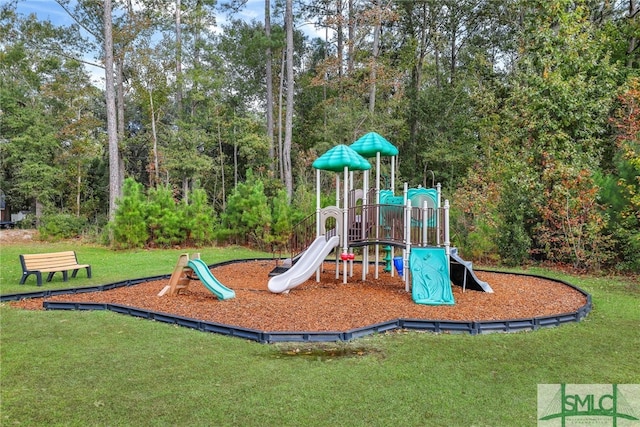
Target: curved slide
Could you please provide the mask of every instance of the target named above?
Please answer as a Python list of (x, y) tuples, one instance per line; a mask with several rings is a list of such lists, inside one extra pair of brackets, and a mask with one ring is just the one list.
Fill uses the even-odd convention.
[(450, 255), (450, 270), (451, 280), (455, 285), (462, 286), (463, 290), (468, 288), (473, 290), (490, 293), (494, 292), (488, 283), (479, 279), (473, 270), (472, 262), (466, 261), (459, 256), (456, 248), (451, 248)]
[(340, 242), (339, 236), (333, 236), (328, 240), (323, 236), (319, 236), (309, 247), (292, 267), (283, 273), (270, 279), (268, 285), (269, 290), (274, 293), (285, 293), (306, 281), (320, 266), (326, 257)]
[(206, 288), (218, 297), (218, 299), (223, 300), (230, 299), (235, 297), (235, 292), (221, 284), (214, 276), (204, 261), (197, 259), (193, 259), (188, 262), (187, 266), (194, 271)]

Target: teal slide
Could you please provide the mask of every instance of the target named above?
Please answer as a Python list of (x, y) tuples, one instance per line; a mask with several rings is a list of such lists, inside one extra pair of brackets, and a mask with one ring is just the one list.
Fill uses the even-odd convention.
[(409, 264), (412, 280), (412, 297), (414, 302), (418, 304), (433, 305), (452, 305), (455, 303), (452, 291), (449, 272), (448, 260), (444, 248), (411, 248)]
[(194, 271), (206, 288), (218, 297), (218, 299), (223, 300), (230, 299), (235, 297), (235, 292), (221, 284), (213, 275), (206, 264), (201, 259), (193, 259), (188, 262), (188, 266)]

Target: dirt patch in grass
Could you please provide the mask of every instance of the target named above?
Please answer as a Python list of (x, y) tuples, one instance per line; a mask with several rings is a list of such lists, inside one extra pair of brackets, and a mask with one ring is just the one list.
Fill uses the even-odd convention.
[(30, 242), (38, 239), (39, 233), (34, 229), (0, 229), (0, 243), (4, 245), (5, 244), (9, 244)]
[[(400, 318), (471, 321), (504, 320), (547, 316), (574, 312), (586, 303), (586, 297), (574, 289), (554, 281), (519, 275), (484, 272), (477, 272), (480, 279), (488, 282), (494, 290), (493, 294), (467, 290), (464, 294), (459, 286), (453, 286), (454, 306), (430, 306), (414, 304), (410, 291), (406, 293), (404, 282), (397, 276), (381, 271), (376, 281), (371, 270), (365, 283), (361, 281), (361, 265), (355, 264), (347, 284), (342, 284), (342, 277), (335, 279), (335, 263), (326, 263), (319, 284), (314, 277), (285, 294), (274, 294), (267, 289), (268, 275), (275, 265), (273, 261), (252, 261), (232, 264), (213, 268), (212, 272), (221, 283), (235, 291), (236, 298), (220, 301), (197, 280), (192, 280), (184, 293), (176, 296), (157, 296), (167, 284), (167, 279), (101, 292), (50, 297), (50, 301), (90, 302), (120, 304), (157, 312), (167, 313), (202, 320), (272, 332), (293, 331), (342, 331)], [(42, 309), (43, 298), (12, 302), (12, 305), (28, 309)]]

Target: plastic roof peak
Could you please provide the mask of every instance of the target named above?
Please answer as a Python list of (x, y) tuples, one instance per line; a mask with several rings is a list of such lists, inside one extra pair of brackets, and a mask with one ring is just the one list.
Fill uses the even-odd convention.
[(378, 133), (374, 132), (369, 132), (361, 137), (353, 143), (350, 147), (364, 157), (375, 157), (378, 152), (384, 156), (394, 156), (398, 155), (399, 151), (396, 147)]
[(327, 151), (313, 162), (312, 166), (316, 169), (338, 172), (342, 172), (346, 166), (350, 170), (367, 170), (371, 168), (370, 163), (363, 157), (351, 148), (343, 144), (340, 144)]

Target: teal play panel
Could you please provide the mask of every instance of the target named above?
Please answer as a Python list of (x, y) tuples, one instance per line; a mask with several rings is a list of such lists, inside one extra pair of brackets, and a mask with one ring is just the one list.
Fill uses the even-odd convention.
[(444, 248), (412, 248), (410, 253), (409, 264), (411, 273), (412, 289), (412, 297), (414, 302), (418, 304), (433, 305), (452, 305), (455, 303), (451, 287), (447, 256)]
[[(380, 221), (383, 226), (389, 219), (393, 215), (401, 217), (402, 213), (401, 207), (404, 205), (404, 195), (395, 196), (391, 190), (380, 190), (379, 196), (381, 205), (380, 216)], [(407, 197), (411, 202), (412, 208), (422, 208), (425, 201), (429, 210), (439, 208), (437, 201), (438, 199), (437, 190), (429, 188), (421, 188), (409, 188), (407, 192)], [(436, 216), (431, 213), (426, 223), (428, 227), (434, 227), (436, 224)], [(422, 227), (422, 222), (417, 218), (412, 217), (411, 227)]]

